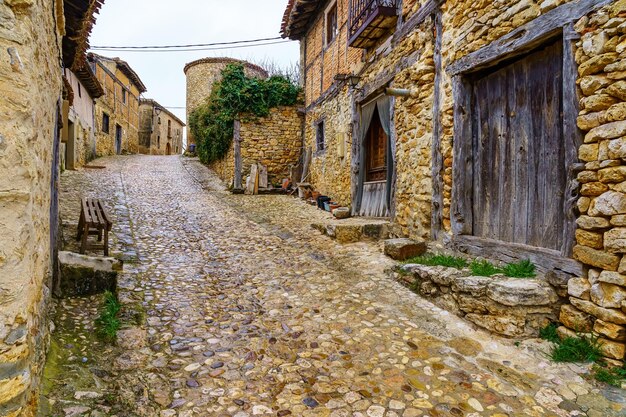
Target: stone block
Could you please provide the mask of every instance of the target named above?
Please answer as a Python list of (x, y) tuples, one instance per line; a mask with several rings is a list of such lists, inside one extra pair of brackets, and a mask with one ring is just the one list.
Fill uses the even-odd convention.
[(569, 328), (578, 332), (590, 332), (592, 328), (593, 324), (593, 319), (590, 315), (579, 310), (570, 304), (566, 304), (561, 307), (560, 315), (559, 318), (560, 322)]
[[(603, 114), (604, 116), (599, 116), (598, 125), (607, 122), (619, 121), (626, 120), (626, 103), (622, 102), (621, 103), (617, 103), (613, 105), (603, 112), (598, 112)], [(593, 123), (593, 119), (588, 122), (589, 124)], [(604, 120), (600, 118), (603, 117)]]
[(492, 332), (509, 337), (519, 337), (525, 335), (525, 327), (526, 321), (524, 317), (517, 316), (497, 315), (485, 315), (470, 313), (465, 315), (465, 319), (469, 320), (475, 324)]
[(345, 219), (351, 217), (351, 213), (349, 208), (344, 207), (340, 207), (332, 211), (332, 213), (336, 219)]
[(626, 81), (621, 80), (614, 83), (607, 88), (606, 91), (609, 95), (613, 96), (621, 100), (622, 101), (626, 101)]
[(610, 223), (613, 226), (618, 226), (618, 227), (622, 226), (626, 226), (626, 215), (615, 215), (617, 216), (612, 216)]
[(442, 286), (449, 286), (462, 275), (462, 271), (453, 268), (441, 266), (429, 266), (417, 264), (408, 264), (403, 267), (404, 270), (410, 272), (421, 281), (431, 281)]
[(552, 304), (558, 301), (558, 296), (554, 290), (546, 283), (537, 280), (529, 279), (505, 279), (492, 281), (488, 286), (487, 291), (487, 296), (492, 300), (505, 305), (512, 306), (540, 306)]
[(585, 183), (581, 185), (580, 193), (582, 196), (593, 197), (599, 196), (608, 191), (609, 189), (608, 185), (601, 182), (596, 181), (596, 182)]
[(123, 265), (122, 261), (112, 258), (94, 257), (68, 252), (59, 252), (60, 273), (60, 281), (55, 291), (55, 295), (62, 297), (76, 297), (92, 295), (102, 293), (106, 291), (115, 291), (117, 286), (117, 279), (118, 271), (122, 271)]
[(574, 278), (569, 280), (568, 285), (568, 294), (577, 298), (588, 300), (590, 296), (589, 293), (591, 286), (589, 282), (586, 278)]
[[(583, 108), (589, 112), (595, 112), (605, 110), (609, 108), (613, 105), (617, 103), (617, 99), (608, 94), (601, 93), (599, 94), (595, 94), (588, 97), (585, 97), (580, 100), (580, 103)], [(588, 143), (588, 142), (585, 138), (585, 142)]]
[(427, 249), (425, 240), (419, 241), (411, 239), (399, 238), (401, 239), (389, 239), (384, 241), (384, 253), (393, 259), (403, 261), (420, 255), (426, 252)]
[(573, 252), (573, 258), (585, 264), (611, 271), (616, 271), (620, 262), (621, 258), (609, 253), (599, 250), (579, 245), (575, 245)]
[(30, 374), (27, 372), (23, 374), (9, 379), (0, 380), (0, 404), (4, 404), (18, 397), (24, 393), (28, 387), (30, 383)]
[(357, 242), (361, 240), (363, 235), (362, 230), (362, 226), (354, 225), (335, 225), (333, 234), (337, 242), (344, 244)]
[(593, 144), (585, 144), (580, 146), (578, 152), (579, 159), (586, 162), (598, 161), (599, 149), (599, 145), (596, 143)]
[(611, 216), (621, 214), (626, 214), (626, 194), (614, 191), (607, 191), (594, 200), (592, 206), (589, 210), (589, 215), (594, 216), (598, 215)]
[(576, 242), (580, 245), (587, 246), (596, 249), (603, 249), (604, 245), (603, 234), (601, 233), (596, 233), (584, 230), (585, 229), (577, 229), (575, 234), (576, 238)]
[(595, 321), (593, 328), (595, 332), (609, 339), (617, 341), (626, 341), (626, 327), (619, 325), (611, 323), (599, 319)]
[(585, 135), (584, 142), (587, 143), (594, 143), (602, 140), (613, 139), (621, 137), (626, 135), (626, 121), (618, 121), (605, 124), (592, 129)]
[[(571, 304), (580, 310), (604, 321), (619, 324), (626, 324), (626, 314), (622, 311), (615, 309), (609, 309), (598, 306), (592, 302), (571, 297), (570, 300)], [(624, 308), (624, 304), (622, 304), (622, 309)]]
[(586, 76), (580, 79), (580, 86), (582, 91), (584, 95), (588, 96), (593, 94), (600, 89), (607, 87), (611, 84), (611, 80), (603, 75), (592, 75), (590, 76)]
[(626, 352), (626, 345), (622, 343), (616, 342), (603, 338), (599, 338), (598, 342), (600, 345), (600, 349), (603, 355), (610, 358), (618, 360), (623, 360), (625, 356)]
[(455, 279), (452, 283), (452, 288), (454, 292), (464, 292), (469, 293), (477, 297), (483, 297), (486, 293), (488, 285), (494, 280), (490, 277), (470, 276), (462, 276)]
[(626, 289), (616, 285), (601, 282), (597, 282), (591, 287), (590, 294), (591, 301), (603, 308), (621, 308), (622, 301), (626, 299)]
[(557, 334), (560, 340), (561, 339), (570, 338), (574, 338), (578, 337), (578, 333), (564, 326), (560, 326), (557, 330)]
[(614, 167), (598, 170), (598, 178), (600, 182), (605, 183), (617, 183), (622, 182), (626, 180), (626, 166), (617, 166), (619, 167)]
[(583, 77), (589, 75), (597, 74), (604, 70), (606, 66), (614, 62), (618, 58), (618, 54), (614, 53), (605, 53), (591, 58), (579, 65), (578, 71), (580, 76)]
[(580, 213), (587, 213), (588, 210), (590, 205), (591, 199), (588, 197), (582, 196), (578, 199), (577, 203), (577, 207)]
[(618, 272), (622, 274), (626, 273), (626, 255), (622, 257), (618, 268)]
[(626, 138), (622, 137), (622, 138), (613, 139), (608, 142), (608, 154), (609, 158), (614, 159), (626, 158)]
[(581, 228), (587, 230), (601, 230), (609, 228), (610, 224), (608, 220), (604, 218), (600, 217), (584, 216), (580, 216), (576, 221), (577, 225)]
[(622, 275), (621, 273), (612, 271), (602, 271), (598, 276), (597, 281), (610, 284), (622, 286), (626, 286), (626, 275)]
[(604, 233), (604, 247), (608, 252), (617, 254), (626, 253), (626, 228), (614, 228)]

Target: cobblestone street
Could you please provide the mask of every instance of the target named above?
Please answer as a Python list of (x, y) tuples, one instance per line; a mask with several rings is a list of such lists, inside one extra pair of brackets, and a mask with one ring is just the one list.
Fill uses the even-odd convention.
[[(100, 159), (91, 163), (105, 168), (66, 172), (62, 178), (61, 212), (64, 222), (77, 222), (80, 196), (93, 196), (105, 200), (114, 220), (112, 254), (126, 261), (120, 281), (120, 301), (140, 312), (139, 326), (121, 331), (116, 348), (93, 339), (92, 318), (96, 317), (100, 298), (56, 302), (52, 360), (57, 372), (47, 369), (45, 383), (50, 410), (44, 416), (142, 416), (157, 417), (226, 416), (366, 416), (370, 417), (461, 416), (626, 416), (622, 391), (596, 386), (582, 377), (588, 368), (550, 363), (545, 354), (546, 342), (502, 340), (491, 336), (425, 301), (393, 280), (389, 270), (395, 263), (382, 255), (379, 242), (340, 245), (312, 228), (311, 223), (328, 215), (297, 199), (284, 196), (247, 196), (230, 194), (206, 168), (193, 159), (174, 157), (133, 156)], [(63, 378), (86, 381), (79, 388)]]

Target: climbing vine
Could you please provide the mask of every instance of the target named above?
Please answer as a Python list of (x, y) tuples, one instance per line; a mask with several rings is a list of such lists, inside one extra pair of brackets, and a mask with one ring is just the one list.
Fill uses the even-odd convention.
[(198, 155), (203, 163), (208, 163), (222, 159), (230, 148), (234, 132), (234, 122), (236, 118), (250, 119), (268, 116), (271, 109), (278, 106), (287, 106), (296, 104), (300, 93), (300, 88), (282, 76), (273, 76), (265, 80), (245, 76), (244, 66), (240, 64), (229, 64), (222, 72), (222, 80), (215, 84), (209, 99), (190, 114), (189, 125), (192, 134), (196, 141)]

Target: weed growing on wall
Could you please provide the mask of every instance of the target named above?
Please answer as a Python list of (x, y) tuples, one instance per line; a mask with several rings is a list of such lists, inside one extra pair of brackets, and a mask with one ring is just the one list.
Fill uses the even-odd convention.
[(196, 139), (198, 155), (203, 163), (209, 163), (222, 159), (230, 148), (232, 142), (234, 130), (234, 121), (238, 118), (250, 119), (268, 116), (271, 108), (282, 106), (289, 106), (297, 103), (301, 88), (282, 76), (273, 76), (265, 80), (246, 76), (243, 64), (229, 64), (222, 72), (222, 80), (215, 84), (210, 97), (206, 103), (200, 106), (190, 114), (189, 126), (193, 135)]

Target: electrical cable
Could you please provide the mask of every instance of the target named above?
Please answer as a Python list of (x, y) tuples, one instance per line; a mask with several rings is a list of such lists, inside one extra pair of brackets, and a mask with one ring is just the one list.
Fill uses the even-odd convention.
[(242, 45), (225, 47), (209, 48), (185, 49), (133, 49), (97, 48), (93, 47), (90, 49), (99, 51), (120, 52), (124, 52), (128, 53), (135, 52), (151, 53), (156, 52), (185, 52), (204, 51), (227, 50), (232, 49), (247, 48), (251, 47), (271, 45), (288, 43), (293, 41), (287, 40), (271, 42), (253, 44), (247, 45)]
[(219, 42), (200, 44), (174, 45), (166, 45), (144, 46), (93, 46), (92, 49), (176, 49), (181, 48), (204, 47), (226, 45), (230, 45), (246, 43), (252, 43), (257, 42), (278, 40), (282, 37), (273, 37), (271, 38), (262, 38), (250, 40), (235, 41), (223, 42)]

